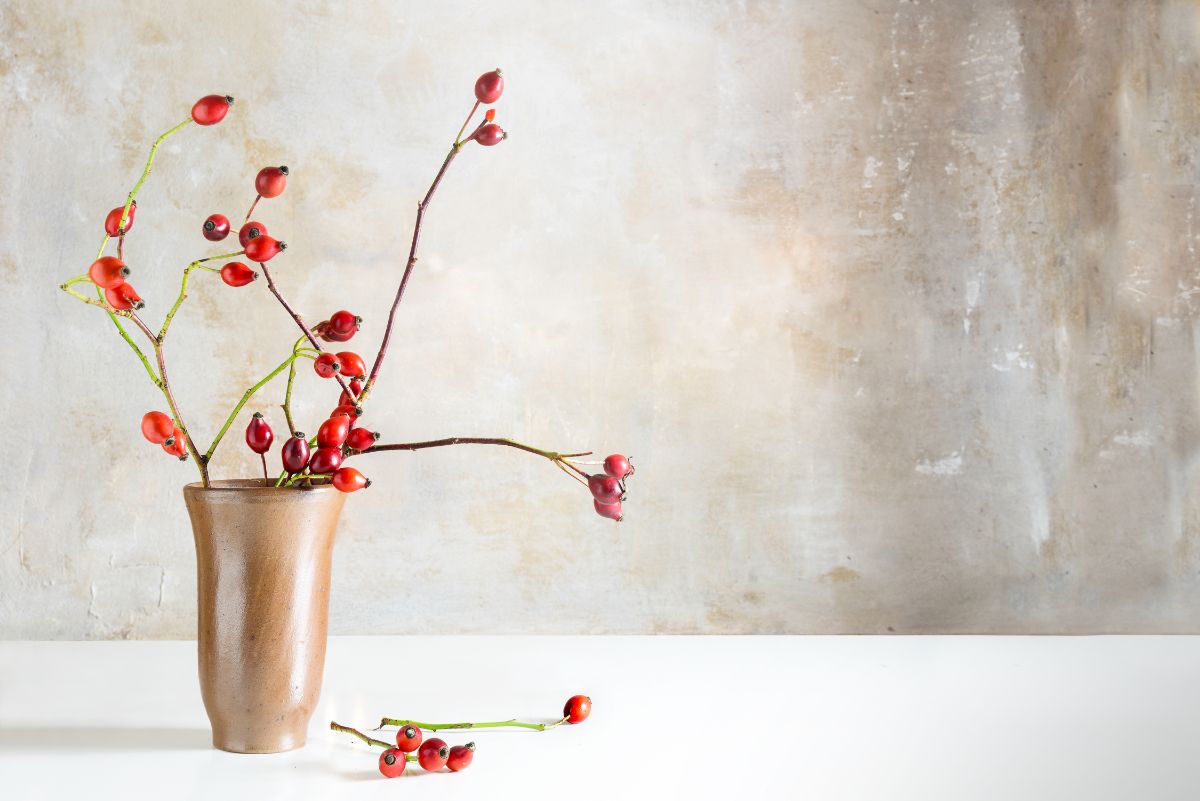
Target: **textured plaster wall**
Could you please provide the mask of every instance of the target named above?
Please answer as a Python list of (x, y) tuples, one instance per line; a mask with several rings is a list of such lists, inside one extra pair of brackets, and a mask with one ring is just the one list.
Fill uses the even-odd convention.
[[(464, 151), (436, 200), (370, 423), (394, 439), (506, 434), (551, 448), (628, 449), (640, 467), (621, 527), (596, 518), (584, 493), (543, 461), (510, 450), (467, 447), (370, 458), (374, 488), (349, 500), (336, 557), (332, 607), (334, 632), (659, 632), (1200, 631), (1200, 488), (1196, 362), (1200, 277), (1195, 150), (1200, 129), (1200, 18), (1194, 3), (965, 1), (733, 3), (57, 3), (17, 0), (0, 5), (0, 312), (5, 325), (0, 391), (0, 637), (189, 637), (194, 629), (194, 564), (179, 487), (195, 474), (139, 440), (138, 417), (163, 404), (107, 320), (54, 288), (92, 260), (104, 214), (135, 181), (150, 142), (205, 92), (232, 92), (239, 100), (226, 122), (169, 139), (145, 189), (127, 257), (158, 321), (188, 260), (217, 251), (198, 236), (207, 213), (242, 214), (256, 169), (284, 162), (293, 169), (288, 191), (256, 214), (292, 246), (276, 263), (280, 284), (310, 320), (345, 305), (367, 317), (361, 349), (378, 336), (406, 252), (413, 210), (467, 109), (474, 76), (499, 63), (509, 78), (500, 118), (513, 135), (501, 148)], [(244, 389), (283, 357), (296, 332), (261, 284), (234, 291), (199, 273), (167, 348), (183, 409), (204, 441)], [(252, 475), (256, 467), (235, 435), (213, 464), (217, 476)], [(299, 418), (314, 428), (328, 387), (304, 375)], [(279, 403), (279, 384), (245, 412)]]

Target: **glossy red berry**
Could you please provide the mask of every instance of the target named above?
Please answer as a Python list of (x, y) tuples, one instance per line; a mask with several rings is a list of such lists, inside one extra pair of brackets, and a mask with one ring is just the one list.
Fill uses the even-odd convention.
[(622, 500), (623, 492), (618, 479), (602, 474), (596, 474), (588, 477), (588, 486), (595, 500), (602, 504), (613, 504)]
[(116, 287), (123, 283), (130, 274), (130, 270), (120, 259), (110, 256), (104, 256), (93, 262), (88, 271), (88, 276), (96, 285), (106, 289)]
[(165, 442), (161, 446), (165, 452), (176, 457), (181, 460), (185, 460), (187, 456), (185, 436), (182, 431), (175, 428), (170, 438)]
[(164, 413), (157, 411), (151, 411), (144, 415), (141, 422), (141, 429), (144, 437), (153, 444), (168, 444), (173, 436), (176, 428), (172, 418)]
[(121, 219), (124, 214), (124, 206), (119, 206), (111, 210), (106, 217), (104, 227), (107, 234), (111, 237), (115, 237), (127, 232), (132, 229), (137, 207), (137, 203), (135, 199), (130, 206), (124, 230), (121, 229), (120, 224)]
[(357, 331), (356, 329), (344, 334), (333, 331), (329, 326), (328, 321), (324, 321), (316, 326), (313, 330), (316, 335), (324, 341), (343, 343), (349, 341)]
[(228, 285), (232, 287), (241, 287), (253, 282), (258, 278), (258, 273), (243, 263), (239, 262), (230, 262), (222, 267), (220, 273), (222, 280)]
[(250, 240), (245, 246), (245, 255), (251, 260), (259, 263), (263, 263), (273, 258), (287, 247), (286, 243), (264, 234)]
[(256, 453), (263, 454), (269, 450), (274, 438), (272, 430), (263, 417), (262, 412), (255, 412), (245, 432), (245, 439), (248, 446)]
[(486, 146), (494, 146), (507, 138), (507, 133), (498, 125), (494, 123), (488, 123), (483, 126), (474, 137), (479, 144)]
[(302, 432), (294, 432), (293, 436), (286, 440), (281, 449), (283, 466), (285, 471), (291, 474), (301, 473), (308, 464), (311, 455), (309, 443)]
[(226, 95), (217, 95), (213, 94), (202, 98), (195, 103), (191, 111), (192, 119), (198, 124), (206, 126), (218, 123), (227, 115), (230, 106), (234, 101), (233, 97)]
[(465, 769), (471, 764), (476, 746), (474, 742), (470, 742), (465, 745), (455, 745), (450, 748), (446, 765), (451, 771), (460, 771)]
[(379, 770), (382, 775), (388, 778), (394, 778), (402, 774), (407, 764), (405, 754), (397, 748), (389, 748), (382, 752), (379, 761)]
[(634, 469), (628, 458), (620, 454), (612, 454), (604, 460), (603, 467), (605, 474), (612, 477), (620, 480), (634, 474)]
[(224, 240), (229, 234), (231, 229), (230, 222), (226, 216), (218, 213), (214, 213), (205, 220), (202, 227), (202, 234), (207, 240), (216, 242)]
[(349, 433), (345, 443), (350, 449), (361, 452), (373, 446), (380, 437), (380, 433), (370, 431), (364, 428), (353, 428)]
[(340, 310), (332, 315), (328, 322), (328, 327), (334, 334), (345, 335), (355, 333), (362, 324), (362, 318), (346, 310)]
[(594, 500), (594, 507), (596, 511), (600, 516), (620, 522), (623, 520), (622, 502), (618, 501), (612, 504), (602, 504), (599, 500)]
[(356, 469), (352, 467), (342, 467), (333, 474), (332, 481), (335, 488), (344, 493), (351, 493), (361, 489), (367, 488), (371, 485), (371, 481), (364, 476)]
[(418, 751), (418, 761), (422, 768), (428, 771), (436, 771), (444, 767), (449, 755), (449, 749), (444, 741), (435, 737), (423, 742)]
[(317, 374), (323, 378), (331, 378), (339, 372), (340, 365), (335, 354), (327, 352), (322, 352), (314, 361), (314, 369)]
[(309, 463), (309, 470), (315, 474), (327, 474), (332, 473), (340, 467), (343, 460), (343, 455), (340, 448), (318, 448), (313, 453)]
[[(353, 397), (344, 390), (339, 394), (338, 405), (353, 405), (352, 402), (361, 392), (363, 387), (363, 381), (356, 379), (352, 379), (348, 384), (349, 390)], [(342, 354), (337, 354), (340, 358)]]
[(344, 351), (336, 354), (338, 360), (340, 364), (340, 371), (343, 376), (350, 377), (365, 377), (366, 373), (366, 369), (364, 361), (361, 356), (354, 352)]
[(564, 706), (563, 715), (567, 722), (574, 724), (580, 723), (587, 719), (590, 714), (592, 703), (590, 697), (582, 695), (575, 695), (570, 698)]
[(125, 282), (117, 286), (104, 289), (106, 300), (113, 308), (120, 310), (141, 310), (145, 305), (143, 301), (131, 284)]
[(317, 436), (318, 447), (340, 447), (346, 440), (350, 430), (350, 418), (342, 414), (331, 417), (321, 424)]
[(405, 753), (410, 753), (417, 750), (422, 742), (423, 736), (421, 729), (415, 726), (408, 725), (399, 729), (396, 734), (397, 749)]
[(497, 101), (502, 95), (504, 84), (501, 70), (497, 68), (480, 76), (475, 85), (475, 94), (479, 102), (485, 104), (491, 104)]
[(332, 411), (329, 417), (334, 417), (340, 415), (344, 415), (349, 418), (353, 424), (362, 413), (362, 408), (351, 404), (341, 404)]
[(287, 165), (279, 167), (265, 167), (258, 172), (255, 181), (256, 192), (264, 198), (275, 198), (284, 191), (289, 173)]
[(239, 230), (239, 243), (244, 249), (252, 239), (262, 236), (267, 234), (267, 227), (258, 221), (247, 221)]

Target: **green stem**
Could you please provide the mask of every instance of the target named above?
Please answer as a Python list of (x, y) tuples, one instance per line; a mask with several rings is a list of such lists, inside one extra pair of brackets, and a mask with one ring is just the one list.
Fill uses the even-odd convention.
[(386, 726), (395, 726), (399, 727), (411, 725), (425, 730), (436, 731), (443, 730), (518, 727), (540, 731), (554, 728), (563, 724), (569, 719), (565, 717), (550, 724), (521, 722), (514, 719), (503, 721), (475, 723), (468, 722), (443, 724), (437, 723), (431, 723), (409, 720), (393, 719), (384, 717), (379, 728)]
[(161, 380), (152, 367), (146, 355), (134, 341), (120, 321), (117, 315), (128, 316), (128, 312), (119, 312), (113, 309), (107, 302), (102, 289), (96, 287), (98, 299), (93, 299), (71, 289), (70, 286), (83, 280), (89, 280), (85, 275), (64, 282), (60, 287), (66, 293), (87, 304), (96, 306), (104, 310), (119, 332), (121, 336), (140, 360), (150, 379), (160, 390), (162, 386)]
[(108, 311), (108, 316), (116, 327), (120, 335), (131, 348), (138, 357), (154, 385), (160, 389), (162, 388), (162, 383), (160, 379), (153, 369), (146, 355), (133, 340), (116, 315)]
[[(293, 386), (296, 375), (295, 360), (293, 359), (289, 368), (289, 372), (283, 405), (283, 409), (288, 426), (289, 436), (295, 433), (297, 430), (292, 417), (291, 408), (291, 401)], [(306, 337), (302, 336), (296, 340), (293, 346), (293, 355), (302, 351), (301, 345), (308, 340)], [(278, 482), (275, 486), (279, 486)]]
[(456, 134), (454, 143), (457, 147), (462, 144), (461, 138), (463, 133), (480, 104), (480, 101), (477, 100), (468, 116), (461, 127), (459, 132)]
[[(158, 148), (164, 140), (193, 121), (190, 115), (187, 119), (160, 135), (151, 146), (150, 152), (142, 174), (133, 188), (128, 194), (126, 203), (123, 210), (119, 228), (124, 229), (128, 221), (129, 209), (149, 174)], [(96, 257), (101, 257), (110, 238), (106, 232)]]
[(205, 461), (210, 460), (216, 448), (243, 407), (253, 395), (287, 367), (293, 363), (297, 356), (294, 352), (263, 379), (245, 391), (243, 395), (223, 424), (204, 456)]
[(159, 342), (164, 340), (175, 315), (187, 297), (188, 282), (191, 271), (197, 268), (219, 273), (220, 271), (214, 268), (204, 266), (204, 262), (221, 259), (231, 258), (240, 254), (245, 251), (235, 252), (202, 258), (192, 262), (183, 270), (180, 292), (174, 304), (168, 312), (158, 335)]
[[(396, 743), (390, 743), (370, 737), (359, 730), (330, 721), (330, 729), (332, 730), (350, 734), (360, 739), (370, 745), (387, 749), (394, 748)], [(416, 754), (406, 754), (406, 762), (415, 762), (419, 759)]]
[(326, 479), (331, 478), (332, 474), (319, 474), (299, 473), (288, 478), (284, 485), (286, 488), (292, 486), (295, 482), (305, 480)]

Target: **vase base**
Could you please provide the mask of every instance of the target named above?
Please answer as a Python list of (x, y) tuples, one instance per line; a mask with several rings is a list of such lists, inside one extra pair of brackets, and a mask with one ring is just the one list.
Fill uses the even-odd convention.
[(301, 748), (306, 744), (306, 731), (281, 733), (275, 732), (268, 736), (248, 736), (244, 733), (226, 734), (213, 731), (213, 748), (231, 753), (244, 754), (266, 754), (287, 752)]

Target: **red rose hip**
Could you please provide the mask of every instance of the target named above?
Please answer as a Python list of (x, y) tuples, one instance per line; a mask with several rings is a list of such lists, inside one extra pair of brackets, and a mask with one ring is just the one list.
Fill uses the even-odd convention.
[(111, 210), (106, 217), (104, 227), (107, 234), (111, 237), (116, 237), (131, 230), (136, 212), (137, 205), (136, 200), (131, 203), (125, 226), (123, 230), (119, 224), (124, 213), (124, 206), (119, 206)]
[(350, 430), (351, 421), (349, 417), (339, 414), (328, 419), (320, 426), (317, 436), (317, 443), (319, 447), (340, 447), (346, 440)]
[(339, 372), (340, 364), (334, 354), (327, 352), (322, 352), (314, 361), (314, 371), (323, 378), (331, 378)]
[(145, 305), (141, 298), (131, 284), (125, 282), (117, 286), (104, 289), (105, 297), (108, 303), (114, 308), (120, 310), (140, 310)]
[(364, 428), (353, 428), (349, 433), (345, 443), (350, 449), (361, 452), (371, 447), (376, 443), (380, 436), (380, 432), (372, 432)]
[(263, 417), (262, 412), (255, 412), (245, 432), (245, 439), (247, 444), (255, 453), (264, 454), (269, 450), (274, 438), (272, 430)]
[(405, 754), (398, 749), (390, 748), (382, 752), (379, 761), (379, 770), (382, 775), (388, 778), (394, 778), (402, 774), (407, 764)]
[(329, 417), (334, 417), (340, 415), (346, 415), (351, 421), (355, 421), (362, 413), (362, 408), (351, 404), (341, 404), (333, 410)]
[(343, 454), (339, 448), (319, 448), (314, 451), (309, 463), (309, 468), (312, 473), (317, 474), (327, 474), (332, 473), (340, 467), (343, 459)]
[(258, 273), (243, 263), (239, 262), (230, 262), (221, 268), (220, 275), (224, 283), (232, 287), (241, 287), (253, 282), (258, 278)]
[(494, 146), (507, 138), (507, 133), (498, 125), (494, 123), (487, 123), (476, 134), (474, 138), (480, 144), (484, 146)]
[(207, 218), (203, 224), (202, 229), (202, 234), (207, 240), (216, 242), (224, 240), (229, 234), (231, 229), (230, 222), (226, 216), (218, 213), (214, 213)]
[(171, 417), (164, 413), (157, 411), (151, 411), (144, 415), (141, 422), (141, 429), (144, 437), (153, 444), (168, 444), (175, 432), (175, 426)]
[(337, 490), (346, 493), (351, 493), (371, 486), (371, 481), (361, 474), (361, 472), (352, 467), (341, 467), (332, 475), (332, 483)]
[(604, 460), (603, 467), (605, 474), (617, 479), (623, 479), (635, 473), (634, 469), (628, 458), (620, 454), (612, 454)]
[(181, 430), (175, 429), (168, 441), (161, 446), (165, 452), (176, 457), (181, 460), (186, 460), (187, 456), (185, 437)]
[(245, 255), (252, 261), (263, 263), (273, 258), (287, 247), (286, 242), (279, 241), (265, 234), (249, 240), (245, 247)]
[(423, 735), (421, 729), (415, 726), (408, 725), (399, 729), (396, 734), (397, 749), (405, 753), (410, 753), (418, 749), (422, 741)]
[(432, 738), (423, 742), (418, 751), (418, 761), (422, 768), (428, 771), (436, 771), (445, 766), (449, 755), (449, 749), (444, 741), (439, 738)]
[(597, 513), (601, 516), (619, 522), (623, 521), (623, 513), (622, 504), (620, 501), (610, 504), (604, 504), (597, 500), (594, 500), (594, 507)]
[(310, 457), (310, 447), (305, 436), (302, 432), (294, 432), (293, 436), (286, 441), (282, 447), (282, 461), (284, 470), (291, 474), (301, 473), (308, 464)]
[(575, 724), (583, 722), (590, 714), (592, 703), (590, 697), (582, 695), (576, 695), (569, 698), (564, 707), (563, 714), (568, 723)]
[[(353, 405), (352, 401), (361, 393), (363, 386), (363, 382), (353, 378), (348, 384), (351, 396), (344, 390), (339, 394), (338, 405)], [(340, 358), (341, 354), (337, 354)]]
[(336, 334), (343, 335), (352, 334), (358, 330), (362, 323), (362, 318), (346, 310), (340, 310), (332, 315), (328, 322), (328, 327), (330, 331)]
[(247, 221), (239, 230), (239, 243), (244, 249), (252, 239), (259, 237), (267, 234), (267, 227), (258, 221)]
[(588, 485), (596, 501), (602, 504), (613, 504), (622, 500), (623, 493), (618, 479), (602, 474), (588, 476)]
[(504, 84), (502, 73), (497, 67), (495, 70), (485, 73), (478, 78), (475, 85), (475, 94), (479, 102), (485, 104), (491, 104), (497, 101), (502, 95)]
[(473, 759), (473, 755), (476, 747), (474, 742), (470, 742), (465, 745), (455, 745), (450, 748), (446, 764), (449, 769), (456, 772), (466, 769), (471, 763)]
[(336, 355), (340, 365), (340, 371), (343, 376), (354, 378), (361, 377), (365, 377), (366, 373), (365, 363), (361, 356), (354, 352), (338, 352)]
[(117, 287), (125, 281), (126, 277), (130, 275), (130, 270), (120, 259), (110, 256), (104, 256), (93, 262), (88, 271), (89, 278), (98, 286), (105, 289)]
[(205, 126), (216, 124), (223, 120), (234, 100), (232, 96), (215, 94), (203, 97), (195, 103), (191, 111), (191, 117), (197, 124)]
[(259, 171), (255, 180), (255, 188), (259, 195), (268, 199), (276, 197), (284, 191), (289, 173), (288, 166), (266, 167)]

